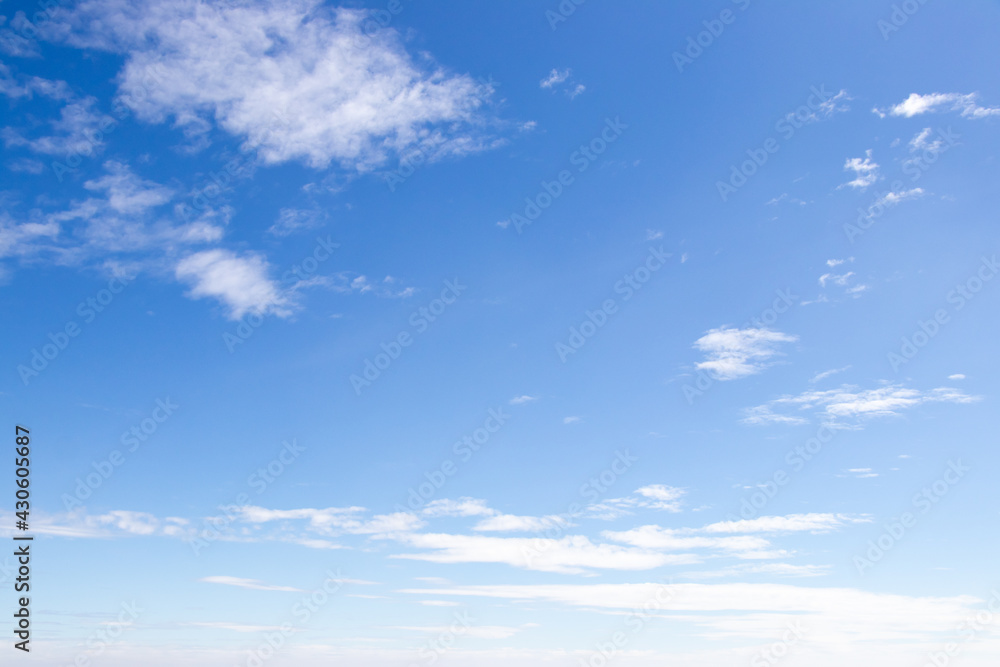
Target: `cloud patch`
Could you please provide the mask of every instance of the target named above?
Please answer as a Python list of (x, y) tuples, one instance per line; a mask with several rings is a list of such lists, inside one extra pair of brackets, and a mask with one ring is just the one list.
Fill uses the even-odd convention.
[(763, 328), (754, 328), (740, 329), (723, 327), (711, 330), (694, 342), (694, 347), (707, 355), (706, 360), (697, 364), (697, 369), (709, 371), (718, 380), (726, 381), (738, 379), (759, 373), (770, 365), (769, 360), (779, 354), (777, 349), (780, 344), (796, 342), (799, 337)]

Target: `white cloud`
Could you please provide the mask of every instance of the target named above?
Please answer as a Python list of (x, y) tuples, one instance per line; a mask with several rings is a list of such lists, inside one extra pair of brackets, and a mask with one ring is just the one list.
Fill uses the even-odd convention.
[(737, 329), (724, 327), (709, 331), (694, 343), (694, 347), (706, 354), (707, 360), (696, 365), (698, 369), (711, 371), (718, 380), (734, 380), (761, 372), (767, 367), (766, 361), (778, 354), (776, 348), (778, 344), (798, 341), (798, 337), (762, 328)]
[(852, 367), (850, 365), (837, 369), (833, 369), (825, 371), (818, 373), (809, 380), (810, 383), (815, 383), (834, 375), (846, 371)]
[(849, 271), (843, 274), (827, 273), (820, 276), (818, 280), (821, 287), (826, 288), (828, 283), (844, 288), (845, 293), (856, 298), (863, 292), (868, 290), (870, 286), (863, 284), (851, 285), (852, 280), (855, 276), (855, 272)]
[(686, 493), (685, 489), (658, 484), (641, 487), (628, 497), (606, 499), (601, 502), (589, 505), (584, 513), (587, 518), (595, 518), (605, 520), (611, 520), (632, 514), (636, 509), (646, 509), (676, 513), (681, 512), (682, 498)]
[(39, 242), (45, 243), (58, 237), (60, 233), (60, 228), (57, 222), (32, 222), (18, 223), (5, 212), (0, 211), (0, 258), (11, 256), (32, 254), (40, 249)]
[(429, 517), (459, 517), (482, 516), (491, 516), (498, 513), (487, 506), (485, 500), (464, 497), (458, 500), (446, 499), (438, 499), (430, 502), (422, 509), (422, 514)]
[(796, 396), (785, 396), (747, 410), (743, 422), (753, 424), (765, 424), (774, 422), (801, 423), (808, 421), (805, 417), (775, 413), (774, 409), (793, 408), (801, 414), (808, 412), (816, 413), (826, 423), (837, 426), (859, 425), (864, 420), (877, 417), (896, 416), (902, 412), (924, 404), (937, 402), (966, 404), (977, 401), (978, 397), (970, 396), (956, 389), (944, 387), (926, 391), (905, 387), (899, 384), (888, 384), (879, 388), (864, 390), (852, 385), (844, 385), (837, 389), (805, 392)]
[(750, 407), (744, 411), (743, 423), (756, 425), (781, 424), (798, 425), (808, 423), (807, 419), (790, 415), (776, 414), (769, 405), (766, 405)]
[(323, 215), (321, 211), (314, 209), (281, 208), (277, 221), (267, 231), (273, 235), (280, 237), (288, 236), (295, 233), (320, 227), (323, 223)]
[(39, 160), (28, 158), (20, 158), (11, 161), (7, 164), (7, 168), (15, 172), (28, 173), (38, 175), (44, 172), (45, 168), (45, 164)]
[[(108, 254), (150, 252), (172, 254), (184, 247), (217, 241), (222, 238), (232, 210), (225, 207), (215, 209), (208, 207), (199, 217), (186, 221), (178, 221), (163, 215), (161, 210), (177, 195), (173, 189), (140, 177), (126, 164), (115, 161), (104, 162), (102, 176), (84, 182), (83, 188), (94, 195), (80, 201), (74, 201), (64, 210), (48, 213), (33, 210), (30, 215), (31, 222), (15, 225), (9, 217), (0, 221), (0, 227), (5, 228), (6, 245), (0, 240), (0, 249), (8, 254), (28, 255), (46, 252), (56, 255), (60, 264), (76, 264), (96, 258), (107, 261)], [(43, 235), (49, 239), (41, 243)]]
[(950, 380), (963, 380), (967, 377), (963, 374), (954, 374), (948, 376), (949, 381)]
[(829, 259), (826, 261), (826, 265), (831, 268), (834, 268), (845, 263), (850, 263), (854, 261), (854, 257), (850, 257), (845, 259)]
[(259, 255), (247, 254), (241, 257), (228, 250), (212, 249), (191, 254), (178, 262), (175, 271), (177, 279), (193, 284), (188, 296), (196, 299), (207, 297), (215, 298), (227, 306), (229, 319), (238, 320), (248, 313), (260, 315), (269, 314), (285, 317), (291, 314), (289, 299), (269, 276), (270, 269), (266, 260)]
[(771, 545), (768, 540), (760, 537), (742, 535), (729, 537), (699, 536), (688, 535), (683, 532), (664, 528), (654, 525), (647, 525), (626, 531), (603, 531), (602, 536), (609, 540), (626, 544), (634, 547), (658, 551), (689, 551), (701, 549), (724, 550), (728, 555), (743, 559), (771, 559), (785, 557), (787, 553), (780, 550), (770, 550)]
[(253, 523), (263, 523), (275, 521), (308, 520), (310, 527), (324, 535), (352, 534), (357, 535), (370, 535), (381, 539), (421, 528), (425, 525), (423, 520), (410, 512), (399, 512), (383, 515), (376, 515), (367, 520), (359, 518), (358, 514), (365, 510), (360, 507), (337, 507), (321, 509), (306, 508), (289, 510), (272, 510), (255, 506), (238, 507), (239, 516), (245, 521)]
[(937, 153), (941, 151), (944, 142), (939, 138), (929, 143), (928, 139), (932, 133), (932, 129), (928, 127), (924, 129), (912, 138), (909, 144), (911, 152), (923, 151), (928, 150), (932, 152)]
[(96, 99), (92, 97), (80, 97), (73, 92), (65, 81), (45, 79), (40, 77), (14, 77), (8, 68), (0, 62), (0, 93), (14, 101), (39, 97), (50, 99), (61, 104), (58, 117), (48, 122), (45, 127), (53, 134), (42, 134), (33, 138), (26, 137), (23, 130), (7, 127), (0, 130), (0, 135), (7, 148), (23, 147), (35, 153), (65, 158), (73, 153), (85, 157), (90, 157), (104, 148), (102, 125), (105, 130), (116, 122), (113, 118), (96, 110)]
[(924, 190), (918, 187), (907, 190), (903, 190), (896, 192), (890, 191), (877, 200), (875, 205), (890, 206), (896, 205), (908, 199), (920, 197), (924, 194)]
[(707, 533), (778, 533), (801, 532), (823, 533), (842, 528), (852, 523), (863, 523), (870, 522), (871, 518), (840, 514), (817, 513), (795, 514), (783, 516), (764, 516), (751, 519), (744, 519), (718, 522), (704, 526), (700, 531)]
[(280, 631), (282, 626), (267, 626), (225, 622), (198, 622), (185, 622), (181, 625), (188, 627), (196, 627), (226, 630), (235, 632), (256, 634), (260, 633)]
[(151, 535), (157, 532), (161, 522), (154, 516), (143, 512), (117, 510), (109, 512), (92, 518), (91, 525), (108, 525), (113, 526), (125, 532), (140, 535)]
[[(508, 639), (524, 629), (524, 627), (474, 625), (463, 629), (458, 634), (472, 638), (487, 639)], [(392, 629), (422, 633), (439, 636), (449, 633), (455, 634), (454, 626), (388, 626)]]
[(845, 470), (848, 475), (858, 478), (872, 478), (880, 476), (870, 468), (854, 468)]
[(519, 405), (535, 401), (539, 398), (538, 397), (527, 395), (521, 395), (513, 398), (509, 400), (509, 405)]
[(850, 187), (864, 189), (876, 182), (879, 177), (879, 165), (872, 161), (872, 150), (868, 149), (864, 158), (851, 158), (847, 159), (844, 165), (844, 171), (853, 171), (855, 175), (854, 179), (839, 187)]
[(200, 582), (211, 583), (244, 588), (254, 590), (270, 591), (289, 592), (305, 592), (304, 590), (292, 587), (272, 585), (255, 580), (228, 576), (210, 576), (199, 579)]
[[(799, 621), (808, 631), (808, 646), (819, 652), (816, 660), (809, 659), (801, 664), (826, 665), (844, 664), (843, 647), (877, 642), (865, 664), (885, 664), (883, 658), (888, 648), (897, 653), (899, 644), (923, 643), (931, 650), (954, 637), (955, 619), (970, 618), (985, 602), (972, 596), (936, 597), (918, 597), (865, 591), (849, 588), (742, 583), (720, 584), (681, 583), (536, 584), (454, 586), (449, 588), (405, 589), (400, 592), (413, 595), (514, 600), (556, 603), (579, 609), (598, 608), (623, 612), (643, 608), (649, 601), (660, 600), (673, 619), (695, 623), (694, 633), (717, 639), (742, 638), (761, 645), (761, 639), (790, 622)], [(693, 657), (683, 664), (734, 664), (731, 654), (711, 662)], [(908, 659), (891, 664), (906, 665), (923, 654), (918, 649)], [(654, 664), (664, 664), (662, 657)]]
[(770, 563), (742, 563), (718, 570), (711, 570), (688, 572), (683, 573), (683, 577), (689, 579), (712, 579), (759, 574), (789, 577), (815, 577), (829, 574), (831, 567), (823, 565), (799, 565), (781, 562), (772, 562)]
[(556, 69), (552, 69), (548, 76), (542, 79), (539, 83), (540, 87), (544, 89), (562, 89), (563, 93), (571, 100), (586, 91), (586, 86), (573, 82), (571, 76), (573, 70), (567, 69), (560, 70)]
[(530, 570), (575, 574), (584, 573), (593, 569), (638, 570), (654, 569), (669, 564), (696, 563), (696, 558), (684, 555), (668, 555), (647, 550), (604, 544), (594, 544), (584, 536), (569, 536), (558, 539), (540, 538), (508, 538), (443, 534), (407, 534), (400, 539), (414, 548), (431, 550), (430, 553), (396, 554), (392, 558), (419, 560), (440, 563), (499, 563)]
[(849, 280), (854, 275), (853, 271), (848, 273), (840, 275), (829, 273), (822, 275), (819, 279), (819, 284), (825, 288), (827, 281), (833, 281), (836, 285), (845, 286)]
[(82, 48), (98, 48), (126, 55), (125, 64), (118, 77), (120, 92), (141, 120), (160, 124), (171, 118), (178, 127), (198, 126), (208, 119), (239, 138), (267, 164), (298, 160), (320, 169), (335, 161), (348, 170), (368, 171), (405, 152), (421, 151), (428, 159), (482, 150), (494, 144), (481, 133), (488, 120), (481, 113), (493, 89), (465, 75), (449, 74), (439, 67), (419, 65), (405, 50), (397, 31), (386, 27), (367, 37), (361, 30), (364, 11), (327, 8), (320, 0), (268, 1), (253, 3), (204, 3), (193, 0), (155, 0), (143, 4), (142, 10), (123, 11), (118, 0), (85, 0), (68, 9), (57, 7), (43, 29), (48, 38)]
[(569, 77), (571, 73), (570, 69), (559, 70), (557, 69), (552, 69), (548, 76), (541, 80), (539, 84), (541, 88), (549, 89), (566, 81)]
[(532, 516), (521, 516), (505, 514), (500, 514), (483, 520), (476, 524), (472, 530), (484, 532), (541, 532), (552, 529), (564, 529), (572, 525), (566, 518), (556, 515), (538, 517)]
[[(934, 93), (923, 95), (912, 93), (906, 100), (890, 108), (888, 112), (891, 116), (911, 117), (931, 112), (946, 111), (959, 111), (963, 117), (977, 118), (1000, 115), (1000, 108), (981, 107), (977, 103), (978, 93), (967, 94), (949, 93)], [(881, 115), (885, 114), (876, 110)]]
[(51, 129), (55, 133), (40, 136), (32, 139), (25, 137), (22, 132), (9, 127), (0, 131), (6, 147), (23, 147), (35, 153), (59, 157), (63, 159), (72, 154), (89, 157), (101, 151), (105, 145), (100, 128), (114, 119), (95, 110), (96, 100), (88, 97), (65, 104), (61, 109), (59, 118), (50, 122)]
[(686, 491), (680, 488), (659, 484), (643, 486), (635, 491), (635, 493), (654, 502), (649, 506), (655, 509), (667, 510), (673, 512), (680, 512), (680, 506), (679, 500), (685, 495)]
[(563, 424), (567, 425), (580, 422), (582, 419), (578, 416), (568, 416), (563, 418)]

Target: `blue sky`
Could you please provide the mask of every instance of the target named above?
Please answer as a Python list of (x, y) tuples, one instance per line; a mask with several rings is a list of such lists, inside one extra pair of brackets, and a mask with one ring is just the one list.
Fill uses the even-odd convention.
[[(1000, 12), (996, 2), (681, 3), (527, 3), (117, 2), (6, 2), (0, 32), (2, 174), (0, 236), (4, 415), (32, 431), (35, 638), (28, 665), (304, 665), (688, 665), (995, 664), (997, 655), (995, 427), (997, 275), (997, 160), (1000, 84), (992, 59)], [(4, 536), (13, 532), (12, 501), (2, 509)], [(0, 569), (8, 592), (12, 557)]]

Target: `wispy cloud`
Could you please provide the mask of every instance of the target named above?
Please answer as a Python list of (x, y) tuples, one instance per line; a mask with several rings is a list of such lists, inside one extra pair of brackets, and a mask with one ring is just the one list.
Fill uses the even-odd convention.
[(850, 187), (860, 189), (865, 189), (876, 182), (879, 178), (879, 165), (872, 160), (872, 150), (868, 149), (864, 158), (851, 158), (847, 159), (844, 165), (844, 171), (854, 171), (855, 178), (839, 187)]
[(529, 395), (521, 395), (510, 399), (508, 402), (511, 405), (520, 405), (524, 404), (538, 400), (538, 397)]
[[(786, 423), (795, 424), (809, 421), (806, 415), (816, 415), (825, 423), (843, 427), (858, 426), (870, 418), (896, 416), (903, 412), (928, 403), (948, 403), (965, 404), (977, 401), (979, 397), (971, 396), (953, 388), (943, 387), (925, 391), (906, 387), (900, 384), (888, 384), (874, 389), (864, 389), (851, 385), (844, 385), (837, 389), (804, 392), (794, 396), (785, 396), (745, 411), (744, 423), (753, 424)], [(786, 414), (788, 409), (794, 410), (794, 414)]]
[[(953, 93), (932, 93), (924, 95), (912, 93), (906, 100), (889, 108), (888, 115), (908, 118), (927, 113), (946, 111), (960, 112), (962, 116), (976, 119), (1000, 115), (1000, 107), (984, 107), (977, 105), (978, 93), (963, 94)], [(884, 117), (886, 112), (875, 108), (875, 113)]]
[(837, 369), (833, 369), (825, 371), (818, 373), (809, 380), (810, 383), (816, 383), (821, 381), (836, 374), (843, 372), (851, 368), (851, 366), (850, 365)]
[(754, 328), (740, 329), (723, 327), (709, 331), (694, 343), (694, 347), (706, 354), (707, 360), (697, 364), (697, 369), (710, 371), (719, 380), (733, 380), (762, 372), (769, 364), (769, 360), (779, 354), (777, 347), (783, 343), (797, 342), (798, 337), (763, 328)]
[(566, 81), (569, 77), (571, 73), (571, 69), (566, 69), (560, 70), (556, 69), (552, 69), (548, 76), (542, 79), (539, 84), (541, 88), (550, 89), (557, 85)]
[(549, 74), (538, 83), (542, 89), (561, 90), (571, 100), (585, 92), (586, 86), (572, 81), (572, 70), (567, 68), (562, 70), (553, 68)]
[(88, 0), (66, 8), (53, 8), (51, 20), (41, 27), (47, 38), (81, 48), (100, 49), (127, 56), (118, 78), (119, 90), (140, 119), (158, 124), (170, 119), (182, 129), (213, 124), (244, 141), (265, 164), (299, 160), (321, 170), (336, 162), (347, 170), (369, 171), (394, 156), (419, 150), (428, 159), (450, 154), (464, 154), (492, 147), (493, 140), (481, 134), (492, 87), (464, 75), (446, 73), (442, 68), (411, 57), (394, 27), (386, 27), (369, 36), (362, 29), (364, 11), (328, 8), (316, 0), (289, 3), (270, 0), (249, 4), (201, 3), (194, 0), (156, 0), (144, 3), (142, 11), (121, 12), (115, 0)]
[(266, 584), (257, 580), (241, 578), (229, 576), (210, 576), (197, 580), (201, 582), (218, 584), (237, 587), (254, 590), (288, 592), (306, 592), (302, 589), (284, 586)]

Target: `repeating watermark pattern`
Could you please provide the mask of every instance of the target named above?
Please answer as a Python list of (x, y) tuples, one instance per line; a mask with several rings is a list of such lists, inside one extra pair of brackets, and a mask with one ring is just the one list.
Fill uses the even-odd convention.
[(579, 490), (579, 496), (588, 500), (585, 504), (574, 502), (569, 505), (566, 512), (554, 516), (542, 533), (543, 538), (536, 538), (521, 546), (520, 550), (527, 566), (532, 568), (534, 559), (538, 558), (554, 545), (556, 540), (564, 535), (567, 528), (571, 526), (573, 519), (580, 517), (590, 505), (597, 503), (610, 489), (639, 459), (626, 448), (622, 451), (616, 451), (615, 456), (610, 465), (599, 473), (582, 484)]
[(454, 280), (446, 280), (439, 296), (412, 313), (408, 320), (413, 333), (409, 329), (405, 329), (396, 334), (388, 343), (384, 342), (380, 344), (381, 351), (372, 358), (365, 358), (364, 368), (360, 374), (354, 373), (348, 378), (356, 395), (360, 396), (362, 390), (370, 386), (402, 355), (403, 351), (415, 342), (415, 335), (424, 333), (451, 305), (455, 303), (463, 291), (467, 289), (467, 285), (461, 285), (456, 277)]
[(555, 31), (560, 24), (566, 21), (576, 12), (578, 7), (586, 2), (586, 0), (561, 0), (554, 10), (552, 9), (546, 10), (545, 17), (552, 31)]
[(952, 315), (962, 310), (1000, 270), (996, 257), (994, 254), (991, 258), (982, 257), (980, 266), (975, 274), (949, 291), (946, 297), (946, 302), (951, 305), (951, 309), (938, 308), (928, 320), (918, 320), (916, 329), (912, 334), (902, 337), (898, 351), (892, 351), (887, 354), (887, 359), (893, 370), (898, 373), (900, 368), (914, 359), (923, 348), (940, 333), (942, 327), (950, 323)]
[(803, 127), (819, 118), (818, 114), (831, 114), (835, 108), (836, 101), (846, 96), (846, 90), (835, 93), (827, 91), (824, 84), (818, 87), (812, 85), (809, 95), (804, 104), (785, 114), (775, 123), (774, 129), (780, 135), (780, 139), (773, 136), (766, 139), (761, 146), (745, 150), (748, 159), (737, 165), (731, 165), (729, 178), (725, 181), (720, 180), (715, 183), (720, 199), (725, 202), (751, 179), (781, 148), (781, 140), (788, 141)]
[(905, 536), (908, 532), (916, 526), (922, 516), (927, 514), (948, 494), (952, 487), (959, 483), (972, 468), (963, 464), (960, 460), (948, 462), (948, 467), (939, 479), (924, 487), (912, 497), (911, 503), (916, 513), (907, 511), (884, 525), (882, 534), (868, 543), (868, 548), (863, 555), (857, 555), (852, 559), (859, 574), (863, 575), (886, 556)]
[[(251, 497), (247, 492), (241, 491), (236, 495), (234, 503), (217, 507), (223, 515), (203, 518), (201, 526), (189, 532), (184, 538), (197, 556), (212, 543), (226, 539), (231, 526), (242, 518), (242, 509), (250, 505)], [(299, 444), (293, 438), (291, 442), (283, 441), (282, 448), (275, 458), (249, 475), (245, 483), (258, 495), (266, 491), (298, 458), (307, 449)]]
[[(569, 327), (569, 335), (565, 342), (560, 341), (555, 343), (555, 351), (562, 363), (566, 363), (569, 356), (575, 354), (606, 325), (610, 317), (619, 312), (619, 303), (614, 297), (604, 300), (599, 308), (593, 311), (587, 310), (580, 324)], [(613, 287), (614, 293), (621, 295), (621, 304), (626, 303), (651, 280), (654, 274), (662, 268), (671, 255), (660, 248), (650, 248), (647, 259), (615, 283)]]
[(420, 664), (431, 665), (437, 662), (447, 651), (453, 647), (458, 639), (468, 633), (472, 627), (473, 620), (466, 609), (461, 612), (455, 612), (453, 616), (454, 620), (450, 626), (444, 629), (434, 638), (427, 640), (426, 644), (418, 651), (420, 663), (410, 663), (409, 667), (419, 667)]
[(285, 621), (274, 630), (263, 633), (261, 641), (256, 648), (248, 651), (245, 660), (242, 664), (246, 667), (261, 667), (281, 650), (296, 632), (304, 628), (318, 611), (327, 605), (330, 601), (343, 587), (348, 580), (342, 577), (339, 567), (336, 572), (328, 570), (324, 581), (315, 589), (297, 601), (291, 608), (291, 613), (295, 618), (295, 622)]
[[(789, 471), (783, 468), (778, 468), (769, 479), (755, 485), (756, 490), (741, 499), (739, 513), (742, 519), (749, 520), (757, 517), (767, 504), (777, 496), (781, 488), (789, 484), (791, 480), (791, 475)], [(807, 439), (804, 444), (796, 446), (787, 452), (784, 460), (791, 468), (791, 472), (800, 472), (810, 462), (822, 452), (825, 446), (833, 440), (838, 431), (827, 424), (822, 424), (817, 430), (814, 436)], [(733, 513), (727, 514), (727, 520), (734, 521), (739, 520)]]
[[(552, 181), (541, 181), (539, 191), (532, 197), (525, 198), (525, 206), (520, 213), (514, 212), (506, 219), (498, 223), (503, 229), (512, 224), (519, 235), (523, 232), (524, 228), (534, 223), (564, 192), (566, 188), (575, 183), (575, 176), (571, 170), (565, 169), (559, 172)], [(610, 144), (615, 142), (629, 126), (620, 121), (620, 117), (616, 116), (614, 120), (606, 117), (604, 129), (586, 144), (582, 144), (569, 157), (570, 164), (576, 167), (576, 173), (583, 173), (606, 152)]]
[(400, 14), (405, 9), (404, 0), (388, 0), (384, 8), (373, 11), (359, 23), (359, 33), (354, 40), (354, 46), (359, 49), (368, 48), (377, 34), (382, 30), (389, 27), (394, 17)]
[[(686, 47), (683, 52), (675, 51), (672, 55), (673, 61), (679, 73), (683, 73), (684, 69), (692, 64), (710, 48), (723, 33), (728, 25), (732, 25), (736, 20), (739, 14), (728, 8), (721, 11), (717, 18), (706, 20), (702, 22), (704, 29), (693, 36), (688, 37)], [(740, 11), (744, 11), (751, 5), (751, 0), (731, 0)]]
[(877, 26), (882, 36), (884, 41), (888, 41), (893, 34), (901, 29), (929, 0), (905, 0), (898, 4), (893, 4), (891, 13), (887, 19), (879, 19)]
[[(61, 499), (67, 512), (84, 505), (84, 501), (90, 498), (96, 490), (102, 486), (127, 459), (126, 454), (116, 448), (102, 461), (94, 461), (90, 464), (94, 470), (81, 479), (77, 477), (73, 494), (63, 493)], [(128, 453), (134, 453), (181, 407), (168, 398), (156, 400), (156, 407), (151, 411), (150, 415), (131, 427), (128, 431), (122, 433), (120, 441)]]
[(631, 610), (623, 623), (628, 631), (622, 630), (616, 631), (605, 641), (596, 643), (588, 658), (579, 660), (580, 667), (604, 667), (616, 658), (626, 649), (630, 642), (644, 630), (651, 619), (657, 616), (656, 612), (666, 609), (676, 595), (676, 589), (673, 585), (672, 580), (658, 586), (653, 595), (641, 605)]
[(37, 377), (50, 366), (61, 353), (66, 350), (72, 340), (81, 334), (84, 326), (90, 324), (107, 308), (133, 279), (123, 275), (116, 275), (108, 281), (107, 286), (78, 304), (76, 312), (82, 319), (82, 324), (75, 319), (68, 320), (58, 331), (48, 333), (49, 342), (44, 344), (40, 348), (32, 348), (30, 361), (26, 364), (18, 364), (16, 370), (23, 384), (27, 387), (31, 380)]
[(85, 648), (78, 653), (70, 664), (74, 667), (90, 667), (113, 645), (120, 642), (125, 632), (131, 628), (145, 610), (133, 601), (128, 603), (122, 602), (116, 620), (105, 623), (98, 629), (91, 633), (85, 643)]
[(992, 628), (997, 623), (1000, 612), (1000, 591), (994, 588), (991, 592), (991, 597), (984, 608), (978, 611), (974, 616), (970, 616), (963, 620), (956, 628), (956, 637), (954, 641), (949, 642), (940, 650), (927, 653), (928, 658), (923, 667), (947, 667), (950, 663), (952, 658), (958, 657), (966, 644)]
[[(495, 409), (489, 409), (487, 416), (482, 425), (452, 444), (452, 452), (464, 463), (469, 462), (474, 455), (485, 447), (491, 439), (507, 422), (510, 418), (509, 414), (504, 413), (503, 406)], [(408, 488), (407, 507), (410, 511), (416, 511), (427, 505), (444, 486), (449, 479), (457, 474), (460, 466), (450, 458), (446, 458), (435, 468), (424, 473), (424, 480), (415, 487)], [(398, 513), (408, 511), (397, 503), (395, 508)]]
[(789, 654), (794, 647), (806, 636), (799, 619), (788, 623), (781, 639), (762, 649), (750, 660), (751, 667), (773, 667)]

